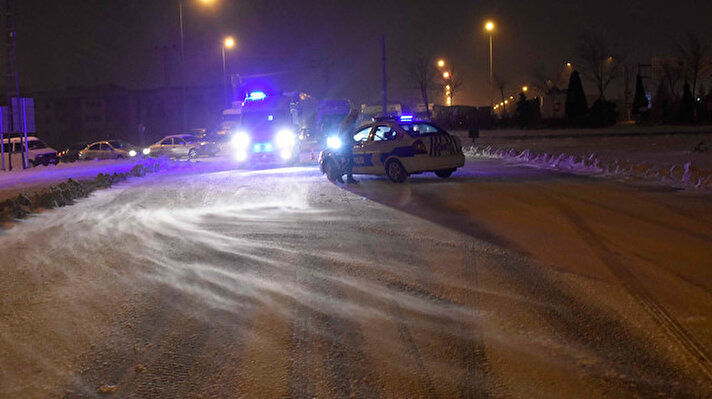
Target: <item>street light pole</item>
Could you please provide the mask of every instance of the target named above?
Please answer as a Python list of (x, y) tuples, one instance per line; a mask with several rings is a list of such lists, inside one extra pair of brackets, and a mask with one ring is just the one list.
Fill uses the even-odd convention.
[(488, 20), (485, 24), (485, 29), (489, 34), (489, 75), (490, 91), (489, 89), (490, 95), (490, 103), (493, 103), (492, 96), (494, 88), (494, 77), (493, 54), (493, 31), (495, 27), (494, 22)]
[(222, 74), (224, 97), (224, 105), (227, 109), (228, 105), (227, 81), (226, 64), (226, 48), (224, 44), (223, 43), (222, 50)]
[(225, 107), (229, 109), (230, 105), (228, 95), (228, 87), (227, 70), (226, 59), (227, 49), (231, 48), (235, 45), (235, 41), (232, 37), (228, 37), (224, 39), (222, 46), (222, 72), (224, 95), (224, 99)]
[(180, 36), (180, 50), (181, 64), (180, 68), (181, 80), (181, 85), (182, 127), (182, 132), (186, 132), (187, 118), (186, 95), (185, 68), (184, 45), (184, 27), (183, 4), (183, 0), (179, 0), (179, 14)]
[(493, 36), (490, 32), (489, 39), (489, 79), (491, 86), (494, 82), (493, 65)]

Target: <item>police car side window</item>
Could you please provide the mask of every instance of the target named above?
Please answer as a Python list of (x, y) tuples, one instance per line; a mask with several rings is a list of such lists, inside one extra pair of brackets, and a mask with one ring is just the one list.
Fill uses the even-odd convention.
[(163, 140), (160, 144), (163, 145), (172, 145), (172, 138), (167, 138)]
[(400, 127), (408, 132), (412, 135), (421, 135), (437, 133), (439, 132), (439, 129), (432, 125), (427, 123), (409, 123), (407, 124), (401, 124)]
[(88, 150), (94, 151), (98, 151), (100, 148), (100, 144), (96, 143), (98, 144), (94, 144), (88, 148), (90, 149)]
[(391, 127), (387, 126), (377, 126), (374, 132), (374, 136), (373, 141), (385, 141), (394, 139), (396, 135), (395, 131)]
[(364, 128), (355, 133), (353, 137), (355, 142), (364, 142), (368, 140), (369, 134), (371, 130), (371, 126)]

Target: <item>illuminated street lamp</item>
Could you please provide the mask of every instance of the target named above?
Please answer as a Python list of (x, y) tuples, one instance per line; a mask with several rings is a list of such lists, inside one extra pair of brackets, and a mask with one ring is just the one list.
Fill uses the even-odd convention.
[[(229, 36), (224, 39), (222, 47), (222, 63), (223, 75), (224, 95), (224, 99), (225, 107), (229, 109), (228, 87), (228, 83), (226, 63), (226, 55), (227, 49), (233, 48), (235, 45), (235, 40)], [(205, 1), (212, 1), (210, 0), (202, 0)]]
[(440, 69), (441, 68), (445, 66), (445, 61), (442, 59), (441, 59), (437, 61), (437, 65)]
[(446, 72), (443, 73), (443, 78), (448, 79), (450, 77), (450, 73), (446, 71)]
[(525, 93), (528, 91), (528, 85), (527, 87), (526, 85), (522, 87), (522, 92)]

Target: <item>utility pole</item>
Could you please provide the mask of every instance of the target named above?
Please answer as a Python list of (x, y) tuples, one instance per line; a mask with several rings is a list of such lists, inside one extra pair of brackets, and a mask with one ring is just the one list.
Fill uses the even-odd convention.
[(181, 93), (182, 115), (182, 132), (184, 133), (188, 130), (186, 129), (187, 123), (186, 92), (185, 64), (184, 43), (184, 11), (183, 0), (179, 0), (179, 14), (180, 36), (180, 51), (181, 63), (180, 67), (181, 81)]
[[(24, 125), (23, 121), (24, 111), (24, 102), (20, 100), (19, 89), (19, 80), (17, 68), (17, 61), (16, 40), (17, 32), (15, 22), (16, 5), (15, 0), (6, 0), (6, 80), (10, 133), (19, 133)], [(24, 134), (24, 141), (21, 136), (20, 143), (23, 168), (28, 168), (27, 130), (25, 125)], [(11, 143), (8, 159), (8, 170), (12, 170), (12, 151), (13, 147)], [(15, 126), (14, 120), (17, 120), (19, 126)], [(15, 99), (15, 106), (13, 106), (13, 99)], [(22, 150), (23, 144), (25, 148)]]
[(386, 57), (386, 49), (385, 34), (382, 37), (382, 111), (384, 116), (387, 115), (387, 80)]

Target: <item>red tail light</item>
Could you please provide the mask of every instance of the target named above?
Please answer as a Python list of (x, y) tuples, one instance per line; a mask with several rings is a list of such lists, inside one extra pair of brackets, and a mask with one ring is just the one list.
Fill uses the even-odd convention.
[(424, 144), (421, 140), (416, 140), (412, 145), (415, 154), (427, 154), (427, 150), (425, 145)]

